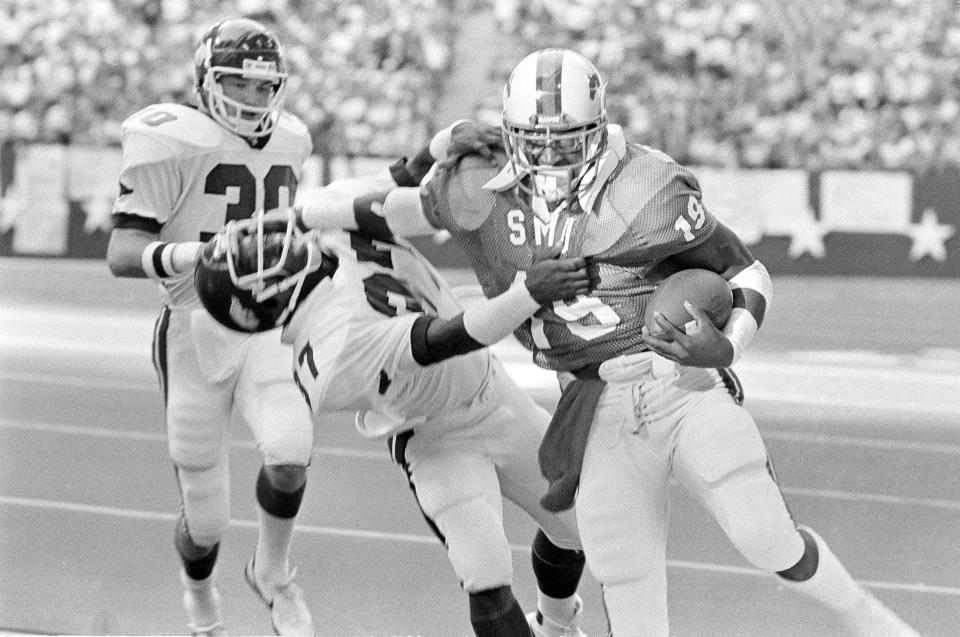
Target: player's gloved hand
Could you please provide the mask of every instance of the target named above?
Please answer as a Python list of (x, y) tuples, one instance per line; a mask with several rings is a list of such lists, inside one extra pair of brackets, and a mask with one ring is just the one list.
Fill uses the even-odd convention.
[(557, 245), (532, 263), (526, 272), (525, 284), (532, 298), (542, 305), (549, 304), (554, 301), (570, 299), (582, 294), (588, 294), (592, 286), (587, 262), (584, 257), (560, 258), (560, 249)]
[(686, 366), (710, 368), (721, 368), (730, 365), (734, 356), (733, 344), (715, 326), (707, 314), (701, 309), (685, 301), (684, 307), (694, 320), (687, 323), (687, 333), (671, 324), (659, 311), (654, 316), (660, 330), (650, 333), (644, 327), (642, 339), (651, 350), (668, 359)]
[(437, 133), (430, 142), (430, 153), (437, 161), (440, 167), (447, 168), (456, 164), (460, 157), (469, 154), (479, 154), (492, 162), (495, 162), (494, 151), (503, 148), (503, 141), (499, 127), (483, 124), (474, 120), (460, 120)]

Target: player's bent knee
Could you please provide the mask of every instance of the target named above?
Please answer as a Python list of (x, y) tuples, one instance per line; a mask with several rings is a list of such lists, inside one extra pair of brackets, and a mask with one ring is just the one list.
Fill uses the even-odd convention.
[(258, 503), (262, 509), (271, 515), (283, 519), (292, 519), (298, 514), (305, 490), (306, 484), (306, 475), (302, 468), (294, 465), (283, 466), (262, 466), (258, 476), (256, 486), (256, 495)]
[(184, 516), (191, 540), (199, 546), (211, 546), (219, 542), (227, 527), (229, 520), (229, 485), (225, 462), (208, 469), (200, 471), (181, 468), (177, 471), (180, 488)]
[(282, 492), (289, 493), (299, 490), (303, 487), (307, 479), (306, 466), (294, 464), (285, 464), (281, 465), (263, 465), (262, 472), (270, 487)]
[(665, 569), (665, 551), (663, 542), (652, 541), (648, 546), (647, 541), (639, 542), (633, 538), (626, 538), (622, 543), (610, 542), (601, 550), (593, 550), (585, 547), (586, 562), (593, 576), (603, 584), (645, 579), (659, 569)]
[(270, 466), (297, 465), (305, 468), (311, 464), (313, 449), (313, 440), (312, 431), (299, 429), (294, 426), (285, 431), (272, 431), (265, 435), (261, 434), (258, 441), (261, 451), (264, 463)]
[[(722, 505), (716, 508), (717, 518), (731, 542), (749, 563), (760, 569), (770, 572), (782, 570), (796, 563), (803, 553), (803, 540), (797, 531), (778, 489), (773, 481), (761, 475), (752, 479), (730, 480), (712, 494)], [(725, 500), (728, 504), (723, 506)]]
[(309, 465), (313, 454), (313, 423), (308, 409), (292, 384), (288, 381), (282, 382), (257, 383), (254, 389), (259, 392), (257, 402), (248, 408), (245, 417), (254, 433), (265, 464), (272, 465)]
[(470, 593), (512, 585), (512, 555), (501, 521), (492, 508), (481, 497), (470, 500), (458, 503), (440, 512), (434, 520), (444, 536), (448, 551), (448, 558), (465, 591)]

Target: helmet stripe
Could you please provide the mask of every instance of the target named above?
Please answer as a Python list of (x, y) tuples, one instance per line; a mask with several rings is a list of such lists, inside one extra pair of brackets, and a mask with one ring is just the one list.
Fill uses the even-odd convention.
[(539, 54), (537, 60), (536, 80), (537, 98), (537, 116), (554, 117), (561, 115), (561, 91), (563, 51), (559, 49), (548, 49)]

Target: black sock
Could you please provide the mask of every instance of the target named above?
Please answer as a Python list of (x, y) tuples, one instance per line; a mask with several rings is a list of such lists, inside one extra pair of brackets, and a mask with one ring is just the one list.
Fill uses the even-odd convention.
[(185, 519), (181, 513), (175, 533), (175, 548), (180, 556), (185, 572), (193, 580), (203, 580), (210, 576), (216, 563), (218, 555), (219, 543), (209, 546), (199, 546), (195, 544), (189, 534)]
[(790, 581), (801, 582), (810, 579), (816, 572), (819, 562), (819, 550), (813, 537), (802, 529), (798, 529), (804, 541), (805, 548), (804, 553), (796, 564), (786, 570), (776, 573), (781, 577)]
[(256, 484), (256, 495), (258, 503), (267, 513), (282, 519), (290, 519), (297, 516), (305, 491), (305, 483), (293, 492), (285, 492), (275, 488), (270, 482), (265, 468), (261, 467)]
[(584, 569), (585, 559), (582, 551), (561, 548), (552, 543), (542, 530), (538, 530), (532, 546), (532, 564), (539, 590), (547, 596), (557, 599), (565, 599), (576, 593)]
[(477, 637), (532, 637), (523, 612), (508, 585), (496, 588), (469, 594), (469, 600), (471, 623)]

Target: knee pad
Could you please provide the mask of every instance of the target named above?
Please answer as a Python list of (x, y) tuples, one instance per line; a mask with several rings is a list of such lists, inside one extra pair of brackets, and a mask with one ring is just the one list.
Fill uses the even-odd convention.
[(175, 530), (174, 544), (182, 562), (184, 571), (191, 580), (206, 580), (212, 573), (218, 557), (219, 544), (208, 546), (198, 545), (193, 539), (190, 533), (182, 509)]
[(511, 551), (500, 519), (485, 501), (480, 497), (460, 502), (441, 511), (436, 515), (434, 522), (443, 534), (448, 549), (448, 558), (464, 589), (468, 594), (512, 585), (512, 560)]
[(296, 517), (300, 507), (305, 490), (305, 480), (301, 482), (294, 473), (300, 474), (294, 471), (281, 471), (288, 486), (300, 481), (299, 486), (290, 491), (282, 490), (273, 484), (268, 474), (268, 469), (264, 465), (259, 472), (256, 485), (256, 494), (258, 503), (264, 511), (278, 518), (289, 519)]
[(182, 504), (182, 514), (193, 543), (200, 546), (211, 546), (218, 543), (226, 530), (229, 520), (229, 476), (226, 462), (222, 461), (208, 469), (200, 470), (178, 467), (177, 472)]
[(539, 529), (533, 542), (531, 554), (533, 571), (537, 580), (539, 590), (547, 596), (557, 599), (564, 599), (576, 593), (585, 563), (584, 552), (577, 550), (563, 549), (554, 544), (543, 531)]
[(523, 633), (529, 634), (528, 624), (518, 603), (509, 586), (504, 586), (491, 589), (469, 593), (469, 605), (471, 622), (478, 637), (506, 637)]

